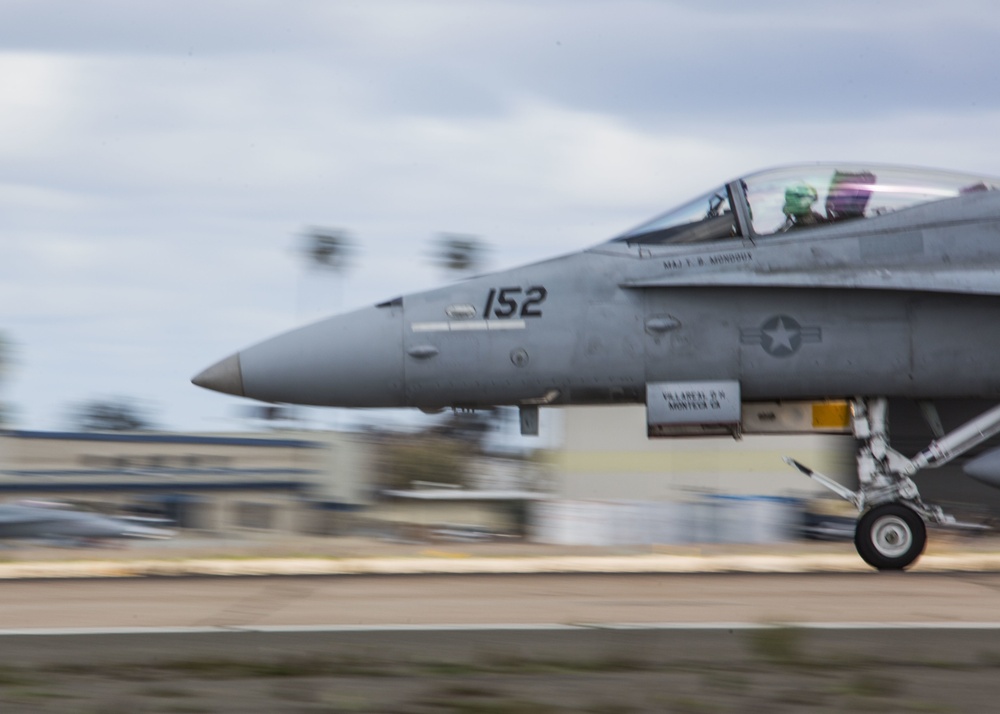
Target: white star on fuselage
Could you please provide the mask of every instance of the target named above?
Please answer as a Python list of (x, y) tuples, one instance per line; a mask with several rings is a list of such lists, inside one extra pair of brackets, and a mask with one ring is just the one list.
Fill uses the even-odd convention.
[(762, 331), (771, 341), (770, 351), (778, 349), (786, 349), (789, 351), (793, 351), (792, 339), (797, 336), (798, 332), (788, 330), (782, 318), (779, 317), (777, 327)]

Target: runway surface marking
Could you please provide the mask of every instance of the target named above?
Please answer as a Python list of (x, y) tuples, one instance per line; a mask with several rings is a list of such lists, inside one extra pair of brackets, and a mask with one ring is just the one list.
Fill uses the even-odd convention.
[(850, 630), (861, 631), (884, 630), (1000, 630), (1000, 623), (994, 622), (823, 622), (792, 622), (776, 624), (744, 622), (703, 622), (699, 623), (612, 623), (590, 624), (542, 624), (520, 623), (477, 625), (468, 624), (355, 626), (337, 625), (292, 626), (206, 627), (121, 627), (99, 628), (29, 628), (0, 630), (0, 637), (47, 636), (217, 634), (240, 633), (386, 633), (501, 632), (595, 631), (753, 631), (792, 628), (806, 630)]

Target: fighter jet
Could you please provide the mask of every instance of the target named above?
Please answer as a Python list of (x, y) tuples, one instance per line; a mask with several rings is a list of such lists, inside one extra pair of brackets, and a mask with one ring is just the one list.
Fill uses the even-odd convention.
[[(356, 407), (481, 408), (503, 405), (520, 406), (522, 433), (536, 433), (540, 405), (645, 403), (649, 436), (739, 434), (774, 428), (789, 405), (812, 416), (805, 427), (852, 431), (859, 441), (856, 490), (790, 460), (790, 464), (851, 502), (859, 509), (854, 542), (861, 557), (876, 569), (904, 569), (916, 560), (926, 544), (926, 524), (954, 524), (956, 519), (923, 500), (911, 477), (918, 470), (942, 465), (1000, 432), (1000, 179), (942, 171), (867, 164), (807, 164), (767, 170), (731, 180), (678, 207), (594, 247), (579, 252), (394, 299), (297, 329), (244, 349), (201, 372), (192, 381), (201, 387), (269, 402)], [(909, 457), (894, 448), (889, 436), (889, 398), (917, 402), (935, 440)], [(938, 400), (985, 400), (980, 415), (947, 434), (937, 408)], [(968, 472), (1000, 483), (1000, 449), (975, 458)]]
[(77, 510), (61, 503), (29, 501), (23, 502), (0, 504), (0, 539), (26, 539), (65, 543), (93, 543), (109, 539), (130, 538), (163, 539), (172, 537), (174, 532), (136, 519), (118, 518), (93, 512)]

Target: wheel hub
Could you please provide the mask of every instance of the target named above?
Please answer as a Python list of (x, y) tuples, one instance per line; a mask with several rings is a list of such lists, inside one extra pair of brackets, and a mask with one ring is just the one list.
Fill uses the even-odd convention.
[(872, 529), (872, 539), (874, 547), (883, 555), (890, 558), (902, 556), (910, 547), (913, 539), (912, 532), (908, 524), (900, 517), (893, 515), (887, 515), (877, 520)]

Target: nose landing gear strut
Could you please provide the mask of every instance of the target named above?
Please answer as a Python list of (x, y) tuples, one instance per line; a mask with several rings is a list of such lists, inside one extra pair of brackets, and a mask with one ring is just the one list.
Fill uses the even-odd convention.
[(890, 448), (888, 435), (887, 398), (880, 397), (852, 399), (852, 424), (855, 437), (862, 441), (857, 457), (859, 489), (854, 491), (786, 456), (785, 461), (855, 505), (860, 513), (854, 540), (857, 551), (865, 562), (879, 570), (899, 570), (908, 567), (920, 556), (926, 544), (926, 523), (943, 524), (955, 527), (978, 528), (974, 525), (960, 523), (937, 506), (926, 504), (921, 498), (917, 487), (910, 477), (921, 469), (941, 466), (1000, 432), (1000, 404), (951, 432), (940, 437), (911, 459)]

